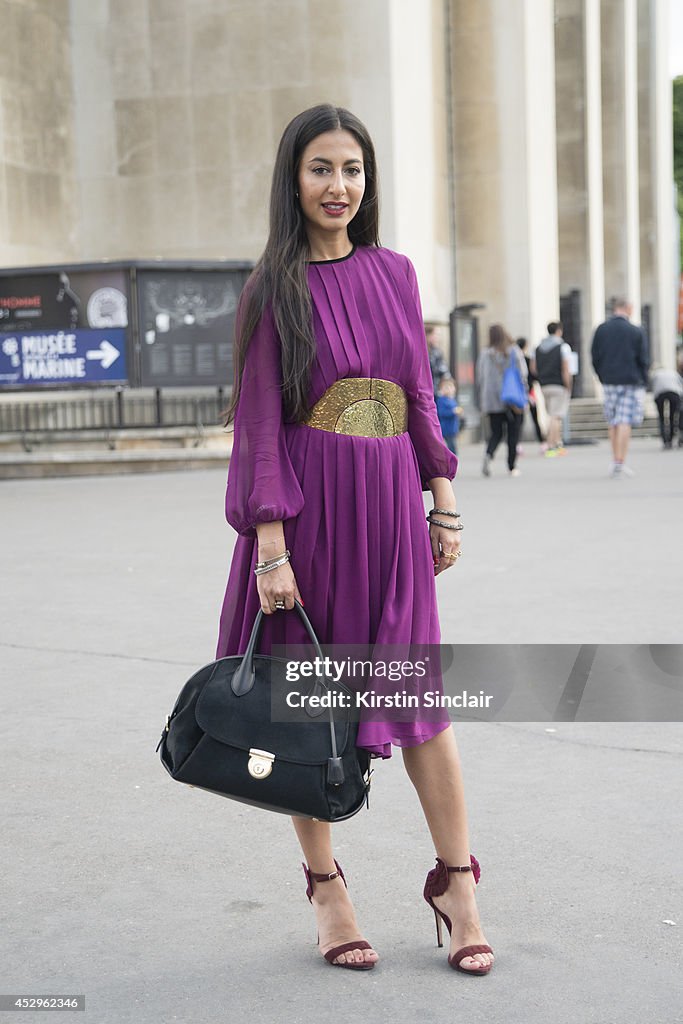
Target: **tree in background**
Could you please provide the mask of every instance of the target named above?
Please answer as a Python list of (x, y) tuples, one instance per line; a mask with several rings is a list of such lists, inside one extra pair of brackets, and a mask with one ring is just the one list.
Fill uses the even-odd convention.
[[(674, 165), (674, 176), (678, 191), (678, 212), (683, 226), (683, 75), (673, 80), (673, 143)], [(683, 230), (681, 230), (680, 245), (680, 267), (683, 268)]]
[(673, 80), (673, 151), (674, 177), (677, 188), (678, 198), (679, 232), (679, 272), (681, 276), (679, 288), (678, 327), (679, 334), (683, 337), (683, 76), (679, 76)]

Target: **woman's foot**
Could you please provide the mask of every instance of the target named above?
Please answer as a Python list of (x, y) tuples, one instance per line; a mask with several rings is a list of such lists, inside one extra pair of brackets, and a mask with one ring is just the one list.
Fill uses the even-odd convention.
[[(318, 926), (320, 949), (323, 957), (330, 949), (357, 939), (362, 941), (363, 937), (358, 927), (353, 906), (341, 877), (337, 877), (323, 883), (315, 885), (312, 899)], [(336, 964), (347, 963), (376, 963), (379, 958), (375, 950), (355, 948), (341, 954), (332, 961)]]
[[(475, 894), (475, 882), (472, 872), (450, 873), (448, 887), (442, 895), (433, 897), (433, 901), (437, 908), (449, 918), (452, 926), (449, 953), (449, 957), (453, 956), (457, 951), (469, 945), (488, 944), (481, 928)], [(476, 973), (483, 967), (493, 964), (495, 956), (491, 953), (478, 953), (473, 956), (464, 958), (459, 965), (462, 969)]]

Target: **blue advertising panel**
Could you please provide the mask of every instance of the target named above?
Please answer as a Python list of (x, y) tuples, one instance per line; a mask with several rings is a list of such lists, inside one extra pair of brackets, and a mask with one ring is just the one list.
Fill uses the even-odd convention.
[(21, 386), (62, 385), (121, 382), (127, 380), (126, 355), (126, 330), (122, 328), (100, 329), (75, 329), (71, 330), (0, 333), (0, 386)]

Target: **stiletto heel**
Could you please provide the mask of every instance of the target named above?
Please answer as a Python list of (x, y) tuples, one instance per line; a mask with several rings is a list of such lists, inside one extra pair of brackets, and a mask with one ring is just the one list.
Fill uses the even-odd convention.
[[(346, 942), (335, 947), (323, 954), (326, 961), (334, 966), (357, 970), (368, 970), (374, 968), (375, 962), (364, 961), (360, 963), (344, 961), (340, 963), (335, 963), (336, 957), (355, 949), (364, 950), (373, 948), (370, 943), (363, 939)], [(328, 873), (313, 873), (303, 861), (302, 865), (307, 882), (306, 896), (312, 904), (313, 883), (321, 883), (340, 877), (347, 889), (348, 887), (341, 867), (335, 859), (336, 871)], [(316, 942), (319, 946), (319, 931)]]
[(435, 922), (436, 926), (437, 942), (437, 947), (441, 948), (443, 947), (441, 918), (440, 918), (436, 908), (434, 908)]
[[(440, 858), (436, 858), (436, 867), (429, 872), (426, 880), (423, 895), (426, 901), (434, 911), (437, 931), (437, 946), (443, 947), (441, 922), (445, 924), (450, 937), (452, 930), (452, 923), (449, 917), (434, 904), (433, 898), (443, 895), (449, 886), (449, 873), (472, 871), (476, 884), (478, 884), (481, 872), (479, 864), (474, 856), (470, 854), (470, 864), (462, 866), (449, 866)], [(479, 953), (493, 953), (492, 948), (486, 944), (475, 944), (461, 948), (448, 958), (448, 963), (452, 968), (471, 975), (483, 975), (489, 973), (492, 965), (481, 965), (477, 968), (468, 969), (461, 966), (462, 961)]]

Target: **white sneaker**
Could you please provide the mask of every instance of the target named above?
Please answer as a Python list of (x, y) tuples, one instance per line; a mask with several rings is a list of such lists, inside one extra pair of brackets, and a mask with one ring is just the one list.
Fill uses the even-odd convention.
[(490, 471), (491, 455), (485, 454), (482, 466), (482, 474), (486, 477), (490, 477)]
[(628, 466), (623, 462), (620, 467), (620, 475), (630, 478), (634, 477), (636, 475), (634, 471)]

